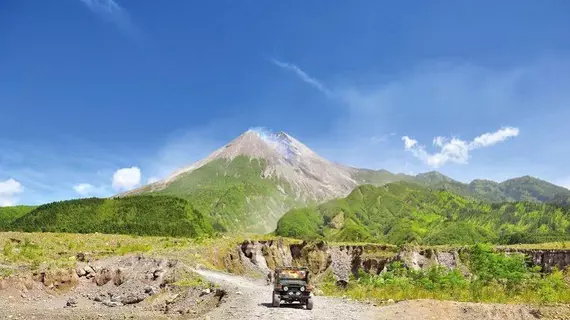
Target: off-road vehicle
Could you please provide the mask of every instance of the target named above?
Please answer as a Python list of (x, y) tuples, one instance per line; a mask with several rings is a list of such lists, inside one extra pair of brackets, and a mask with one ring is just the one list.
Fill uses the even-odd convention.
[(279, 267), (275, 269), (274, 276), (274, 287), (272, 301), (272, 307), (279, 307), (282, 300), (286, 303), (292, 303), (297, 302), (306, 305), (306, 309), (311, 310), (313, 307), (313, 299), (311, 293), (312, 287), (309, 283), (309, 270), (305, 267)]

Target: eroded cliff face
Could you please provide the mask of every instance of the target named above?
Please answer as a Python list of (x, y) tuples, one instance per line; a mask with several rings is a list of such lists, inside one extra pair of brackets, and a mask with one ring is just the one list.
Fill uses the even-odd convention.
[(245, 241), (237, 247), (235, 252), (231, 252), (223, 262), (228, 271), (241, 273), (248, 272), (256, 272), (264, 275), (277, 266), (307, 266), (313, 275), (317, 277), (330, 270), (338, 282), (348, 282), (350, 274), (357, 274), (359, 270), (370, 273), (379, 274), (387, 265), (398, 257), (398, 249), (392, 246), (380, 245), (340, 245), (330, 246), (324, 242), (312, 243), (299, 243), (287, 244), (282, 239), (265, 241)]
[[(277, 266), (307, 266), (311, 271), (314, 277), (318, 278), (330, 271), (339, 284), (347, 284), (351, 275), (356, 275), (360, 272), (375, 274), (383, 272), (392, 261), (400, 261), (408, 268), (426, 270), (435, 265), (439, 265), (452, 269), (456, 269), (469, 276), (469, 270), (462, 258), (465, 248), (453, 249), (443, 249), (408, 247), (399, 248), (395, 246), (370, 244), (364, 245), (329, 245), (323, 242), (311, 243), (287, 243), (282, 239), (262, 241), (245, 241), (237, 246), (224, 260), (224, 266), (229, 272), (244, 273), (257, 273), (264, 276)], [(531, 250), (497, 249), (508, 254), (523, 254), (527, 256), (530, 263), (541, 266), (543, 271), (550, 272), (554, 266), (563, 269), (570, 265), (570, 250)]]
[(508, 254), (512, 254), (521, 253), (525, 255), (529, 258), (529, 262), (533, 265), (541, 266), (541, 270), (545, 272), (551, 272), (555, 266), (557, 269), (562, 270), (569, 266), (570, 266), (570, 250), (562, 249), (541, 250), (535, 249), (504, 249), (500, 250)]

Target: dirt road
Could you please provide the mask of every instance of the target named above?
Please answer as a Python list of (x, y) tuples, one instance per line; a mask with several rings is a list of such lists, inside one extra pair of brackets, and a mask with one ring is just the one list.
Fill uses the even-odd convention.
[(210, 281), (219, 284), (228, 290), (228, 298), (222, 305), (200, 319), (230, 319), (234, 320), (261, 319), (287, 320), (294, 319), (305, 319), (388, 320), (418, 320), (422, 319), (439, 320), (447, 319), (470, 320), (491, 320), (514, 319), (518, 320), (545, 319), (568, 319), (568, 307), (564, 306), (560, 308), (540, 310), (524, 305), (465, 303), (449, 301), (421, 300), (406, 301), (378, 307), (371, 305), (334, 297), (328, 297), (318, 296), (314, 297), (314, 310), (307, 310), (300, 306), (282, 306), (278, 308), (271, 307), (271, 294), (272, 288), (261, 281), (218, 272), (203, 270), (194, 270)]
[(314, 306), (313, 310), (306, 310), (302, 305), (293, 305), (289, 306), (283, 305), (278, 309), (271, 306), (272, 287), (267, 285), (263, 281), (250, 279), (217, 272), (202, 270), (195, 271), (210, 281), (224, 286), (229, 292), (229, 299), (219, 307), (202, 319), (245, 319), (273, 319), (277, 320), (304, 319), (340, 319), (353, 320), (376, 319), (379, 309), (367, 304), (336, 298), (318, 296), (314, 297)]

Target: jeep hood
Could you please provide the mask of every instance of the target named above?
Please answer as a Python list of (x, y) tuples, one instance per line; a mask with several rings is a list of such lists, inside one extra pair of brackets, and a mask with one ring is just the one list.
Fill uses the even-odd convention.
[(280, 280), (280, 283), (285, 286), (285, 285), (288, 286), (307, 286), (307, 282), (302, 280), (285, 279), (281, 279), (283, 280)]

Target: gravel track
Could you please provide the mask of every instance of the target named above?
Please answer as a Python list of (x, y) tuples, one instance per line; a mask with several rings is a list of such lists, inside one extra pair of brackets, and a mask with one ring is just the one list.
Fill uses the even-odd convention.
[(338, 298), (314, 296), (314, 306), (313, 310), (307, 310), (301, 305), (282, 305), (278, 308), (271, 307), (272, 286), (268, 286), (261, 280), (250, 279), (223, 273), (204, 270), (194, 270), (211, 282), (219, 284), (228, 290), (228, 299), (221, 305), (201, 319), (273, 319), (277, 320), (304, 319), (342, 319), (351, 320), (378, 319), (379, 309), (370, 305)]
[(210, 281), (218, 284), (228, 291), (228, 296), (221, 305), (201, 318), (210, 320), (221, 319), (243, 320), (248, 319), (271, 319), (278, 320), (305, 319), (372, 320), (418, 320), (422, 319), (437, 320), (495, 320), (510, 319), (523, 320), (546, 319), (570, 319), (570, 305), (556, 307), (536, 308), (527, 305), (474, 303), (430, 300), (418, 300), (404, 301), (387, 305), (377, 306), (335, 297), (314, 296), (314, 309), (307, 310), (300, 306), (288, 306), (282, 305), (278, 308), (271, 307), (271, 299), (272, 287), (265, 284), (263, 280), (252, 279), (208, 270), (194, 270)]

